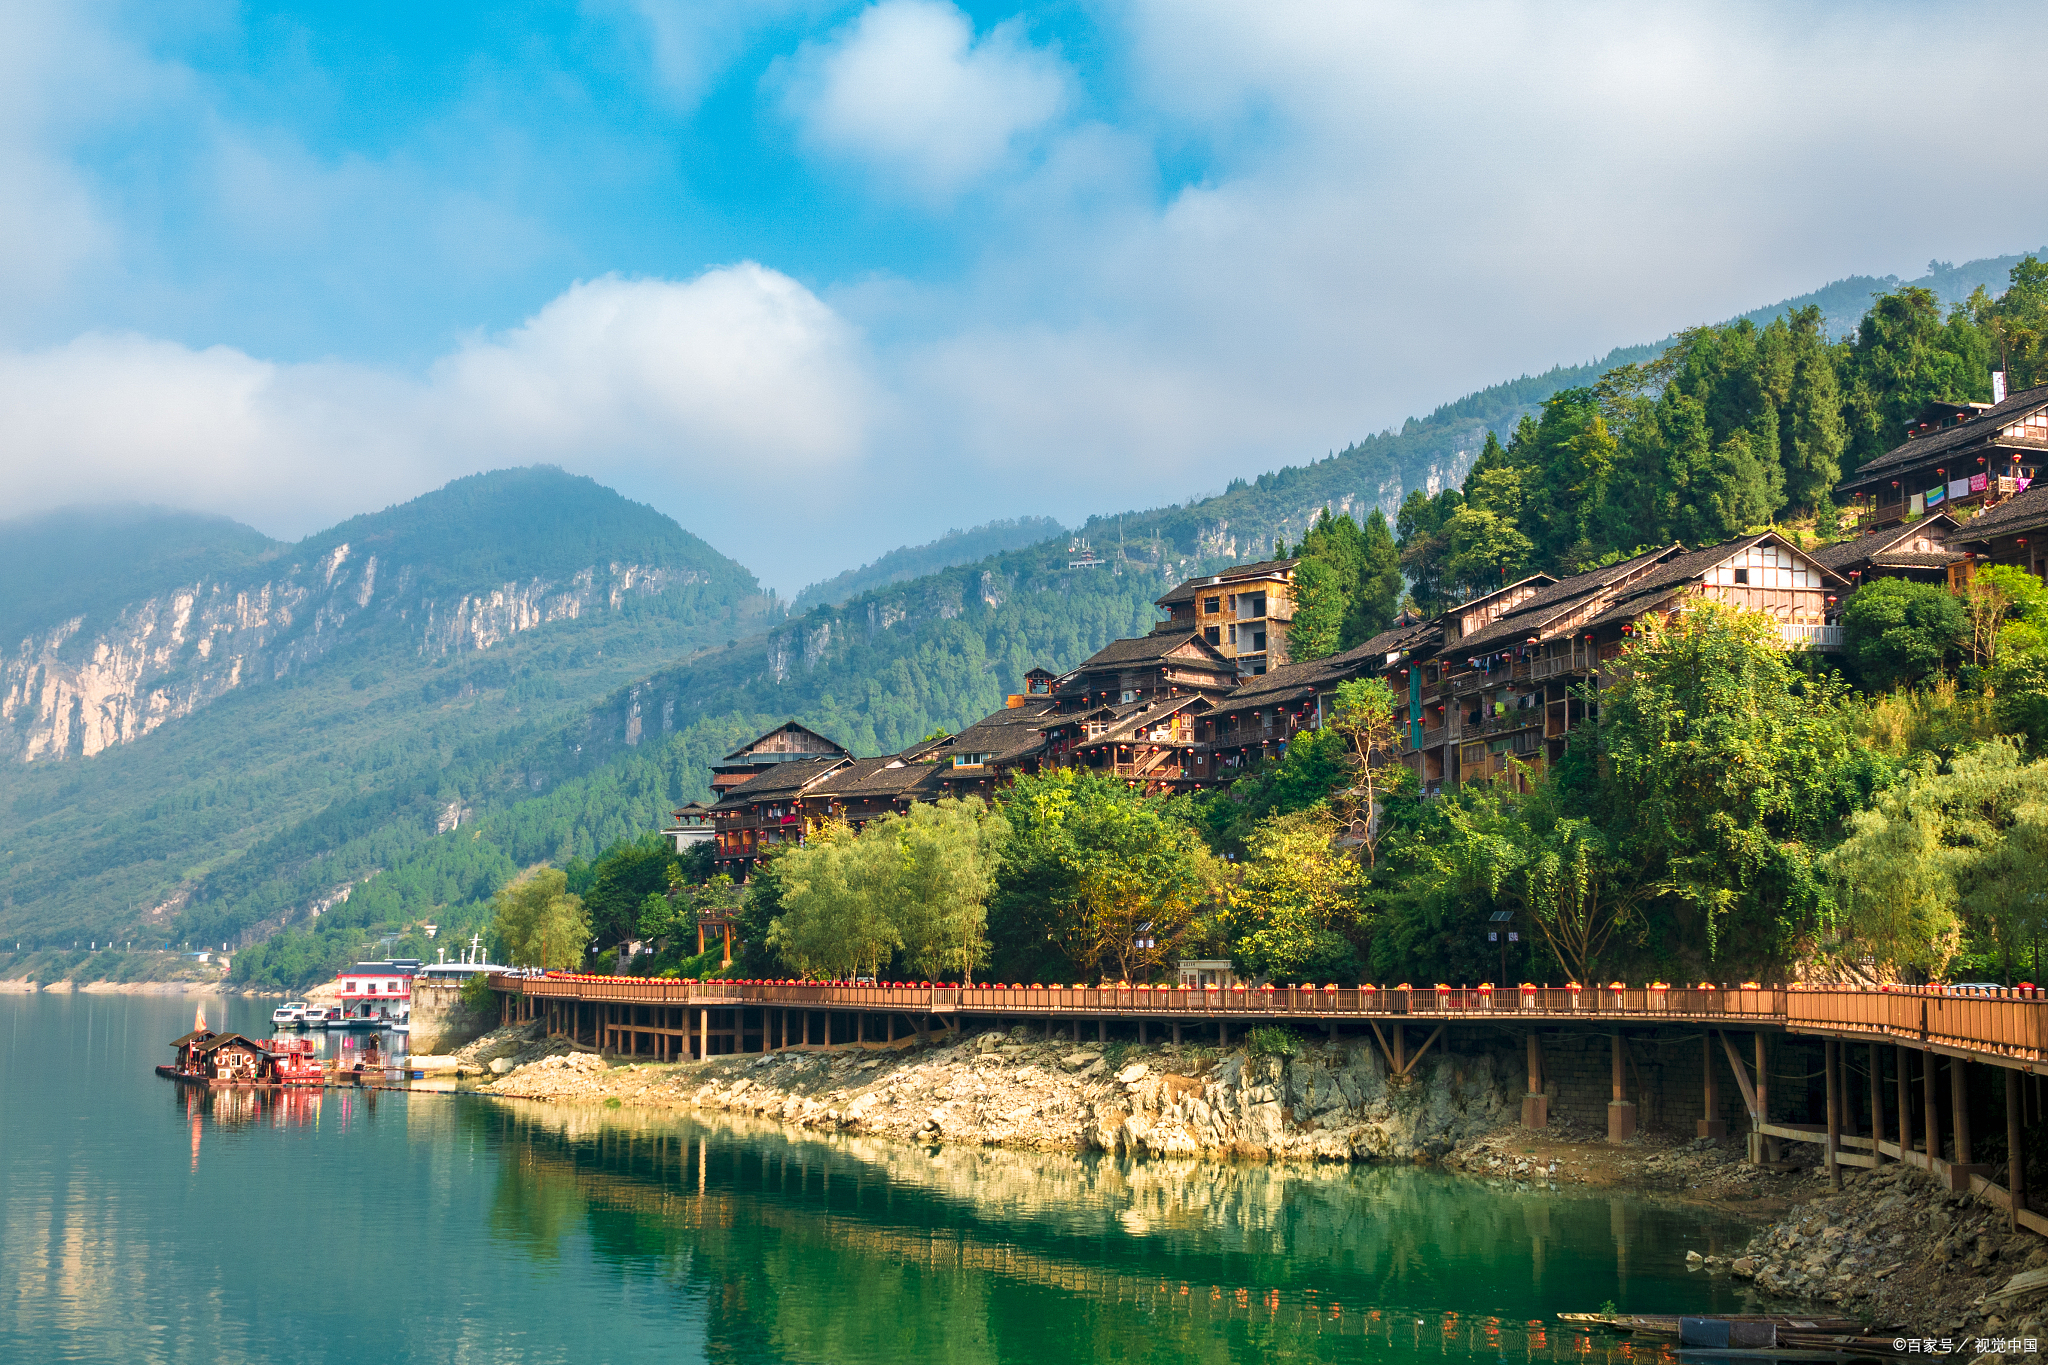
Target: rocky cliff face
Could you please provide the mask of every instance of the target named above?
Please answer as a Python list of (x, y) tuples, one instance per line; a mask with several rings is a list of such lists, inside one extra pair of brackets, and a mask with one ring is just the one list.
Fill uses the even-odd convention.
[(202, 581), (138, 601), (91, 629), (82, 616), (20, 640), (0, 665), (0, 755), (23, 761), (86, 757), (131, 742), (258, 679), (274, 679), (304, 670), (342, 644), (378, 631), (393, 631), (425, 659), (491, 649), (524, 631), (620, 606), (627, 599), (699, 580), (698, 572), (616, 563), (589, 566), (563, 579), (533, 578), (440, 598), (421, 592), (414, 566), (386, 564), (343, 543), (319, 560), (249, 582)]

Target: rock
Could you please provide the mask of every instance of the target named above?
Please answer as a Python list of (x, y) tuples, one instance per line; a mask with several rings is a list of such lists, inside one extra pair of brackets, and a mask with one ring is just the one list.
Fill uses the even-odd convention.
[(489, 1062), (489, 1069), (494, 1076), (503, 1076), (514, 1070), (514, 1064), (508, 1057), (496, 1057)]
[(1118, 1082), (1125, 1085), (1134, 1085), (1141, 1081), (1150, 1074), (1150, 1069), (1145, 1063), (1137, 1062), (1127, 1066), (1117, 1073)]
[(1061, 1058), (1059, 1063), (1062, 1068), (1069, 1071), (1074, 1071), (1086, 1067), (1089, 1063), (1101, 1060), (1095, 1053), (1084, 1051), (1077, 1051)]
[(1686, 1261), (1689, 1266), (1695, 1266), (1704, 1264), (1705, 1259), (1703, 1255), (1695, 1250), (1688, 1250), (1685, 1257)]

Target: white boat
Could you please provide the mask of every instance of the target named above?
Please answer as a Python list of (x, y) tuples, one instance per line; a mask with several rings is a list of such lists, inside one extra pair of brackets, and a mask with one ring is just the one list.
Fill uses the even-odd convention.
[(326, 1027), (331, 1017), (331, 1012), (327, 1007), (315, 1005), (303, 1006), (302, 1023), (305, 1027), (318, 1028)]
[(274, 1026), (293, 1027), (304, 1026), (307, 1016), (307, 1004), (302, 1001), (292, 1001), (284, 1004), (273, 1011), (272, 1020)]

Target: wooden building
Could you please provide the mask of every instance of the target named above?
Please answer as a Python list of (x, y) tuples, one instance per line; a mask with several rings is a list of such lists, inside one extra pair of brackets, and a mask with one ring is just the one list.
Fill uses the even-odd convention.
[[(1952, 546), (1980, 557), (1972, 562), (2021, 567), (2048, 582), (2048, 485), (2035, 484), (2006, 502), (1960, 525), (1951, 537)], [(1967, 571), (1957, 576), (1967, 578)]]
[(782, 763), (814, 760), (823, 757), (849, 759), (853, 756), (841, 745), (794, 721), (790, 721), (759, 737), (712, 765), (711, 787), (714, 799)]
[(934, 746), (929, 753), (937, 762), (933, 789), (937, 795), (989, 797), (1019, 772), (1036, 773), (1048, 757), (1048, 726), (1056, 714), (1056, 701), (1042, 693), (991, 715)]
[(1882, 529), (1942, 509), (1958, 519), (2017, 495), (2048, 460), (2048, 385), (2026, 390), (1992, 404), (1931, 402), (1908, 427), (1902, 444), (1863, 465), (1836, 485), (1836, 493), (1846, 495), (1862, 530)]
[(1828, 624), (1829, 611), (1847, 581), (1774, 531), (1694, 551), (1675, 545), (1566, 579), (1518, 584), (1445, 614), (1436, 651), (1413, 658), (1403, 669), (1410, 694), (1406, 756), (1426, 788), (1500, 776), (1516, 763), (1539, 768), (1561, 757), (1568, 733), (1584, 715), (1584, 693), (1599, 686), (1603, 666), (1618, 656), (1647, 615), (1674, 616), (1693, 598), (1706, 598), (1775, 617), (1784, 648), (1839, 649), (1839, 627)]
[(712, 842), (715, 838), (715, 826), (710, 807), (701, 802), (692, 802), (671, 812), (673, 822), (661, 832), (679, 855), (700, 844)]
[(774, 763), (758, 774), (726, 791), (710, 810), (715, 825), (713, 865), (738, 881), (744, 881), (760, 858), (780, 844), (801, 842), (805, 826), (805, 794), (829, 775), (856, 762), (847, 756), (821, 755)]
[(1216, 697), (1236, 687), (1239, 676), (1237, 663), (1197, 633), (1162, 632), (1114, 641), (1059, 680), (1054, 695), (1055, 710), (1063, 713), (1192, 694)]
[(1811, 551), (1813, 559), (1844, 579), (1846, 593), (1880, 578), (1893, 577), (1922, 582), (1952, 584), (1958, 564), (1967, 565), (1969, 554), (1949, 544), (1958, 531), (1957, 518), (1944, 511), (1916, 519), (1887, 525)]
[(1291, 558), (1234, 566), (1216, 574), (1188, 580), (1154, 602), (1169, 615), (1157, 630), (1177, 635), (1192, 632), (1236, 664), (1239, 674), (1255, 677), (1290, 661), (1286, 640), (1294, 613), (1293, 580), (1299, 559)]
[(1105, 703), (1090, 710), (1069, 712), (1048, 717), (1048, 765), (1096, 771), (1153, 794), (1190, 789), (1200, 783), (1194, 762), (1199, 719), (1212, 705), (1204, 695), (1189, 693), (1116, 704)]

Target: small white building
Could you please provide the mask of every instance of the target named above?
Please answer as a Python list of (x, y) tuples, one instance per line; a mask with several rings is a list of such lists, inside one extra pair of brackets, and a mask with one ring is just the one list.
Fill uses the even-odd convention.
[(711, 842), (715, 837), (710, 808), (700, 802), (693, 802), (672, 812), (673, 824), (662, 832), (671, 842), (677, 854), (687, 853), (694, 845)]
[(1181, 959), (1178, 963), (1179, 984), (1191, 988), (1229, 988), (1240, 983), (1231, 960)]

